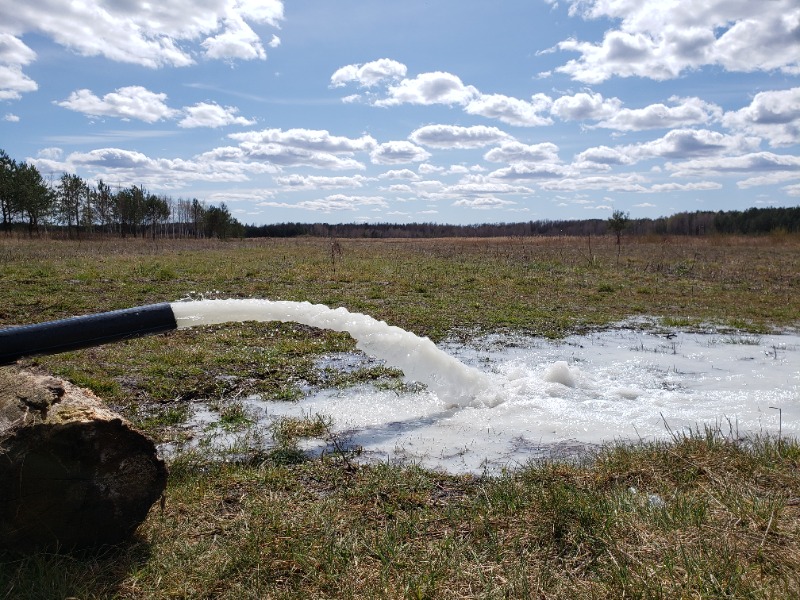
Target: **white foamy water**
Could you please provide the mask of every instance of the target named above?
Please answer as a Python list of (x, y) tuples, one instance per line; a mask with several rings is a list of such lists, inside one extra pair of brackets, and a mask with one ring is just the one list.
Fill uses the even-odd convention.
[[(303, 303), (270, 303), (266, 301), (204, 301), (173, 304), (180, 326), (239, 320), (283, 320), (351, 332), (365, 352), (403, 370), (409, 380), (426, 382), (427, 390), (396, 393), (367, 386), (314, 393), (298, 402), (266, 402), (254, 397), (246, 401), (247, 410), (267, 423), (282, 416), (326, 416), (349, 446), (363, 447), (362, 460), (410, 462), (454, 472), (497, 472), (503, 468), (514, 468), (530, 460), (605, 442), (662, 439), (672, 434), (711, 425), (735, 437), (759, 432), (800, 438), (800, 335), (752, 335), (674, 332), (658, 334), (622, 327), (554, 342), (528, 337), (493, 335), (466, 344), (448, 343), (439, 349), (429, 341), (365, 316)], [(305, 447), (320, 450), (326, 443), (312, 440)], [(336, 364), (336, 355), (326, 364)], [(278, 315), (284, 309), (296, 311)]]
[(467, 366), (438, 348), (432, 341), (363, 314), (352, 313), (343, 308), (332, 309), (324, 305), (305, 302), (230, 299), (226, 300), (208, 300), (172, 303), (171, 306), (179, 328), (216, 324), (228, 322), (265, 321), (293, 322), (325, 329), (349, 333), (356, 341), (358, 348), (368, 354), (402, 370), (408, 379), (423, 383), (445, 401), (458, 405), (472, 402), (491, 386), (489, 378), (478, 370)]

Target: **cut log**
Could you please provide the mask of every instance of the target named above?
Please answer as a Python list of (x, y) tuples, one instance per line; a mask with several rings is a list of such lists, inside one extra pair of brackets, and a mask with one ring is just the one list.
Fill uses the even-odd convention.
[(110, 410), (90, 391), (52, 377), (40, 376), (10, 368), (0, 368), (0, 547), (16, 550), (45, 549), (75, 549), (118, 543), (130, 537), (165, 489), (167, 474), (165, 464), (158, 456), (153, 442), (119, 415)]

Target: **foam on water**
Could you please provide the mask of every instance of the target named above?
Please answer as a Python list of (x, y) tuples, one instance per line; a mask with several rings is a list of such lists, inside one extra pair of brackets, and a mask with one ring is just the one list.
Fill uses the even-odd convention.
[[(364, 460), (413, 462), (454, 472), (491, 472), (525, 463), (530, 459), (615, 440), (652, 440), (710, 424), (733, 436), (764, 432), (800, 438), (800, 336), (793, 334), (753, 336), (711, 332), (659, 334), (623, 327), (554, 342), (533, 338), (495, 335), (438, 348), (429, 341), (366, 316), (306, 303), (225, 300), (177, 303), (172, 306), (181, 327), (229, 321), (266, 320), (293, 321), (350, 332), (365, 352), (403, 370), (408, 379), (425, 383), (428, 389), (398, 393), (365, 385), (343, 390), (325, 390), (295, 402), (268, 402), (255, 397), (246, 400), (247, 409), (265, 422), (285, 416), (323, 415), (333, 419), (333, 431), (345, 437), (350, 445), (362, 447)], [(325, 445), (312, 439), (306, 447), (311, 450)]]

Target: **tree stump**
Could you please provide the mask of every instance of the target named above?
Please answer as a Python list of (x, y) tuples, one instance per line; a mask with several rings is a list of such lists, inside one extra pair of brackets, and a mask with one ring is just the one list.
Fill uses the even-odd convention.
[(75, 549), (118, 543), (130, 537), (163, 492), (166, 484), (167, 471), (164, 462), (158, 458), (153, 442), (108, 408), (90, 391), (53, 377), (40, 376), (10, 368), (0, 368), (0, 547), (22, 551), (34, 549)]

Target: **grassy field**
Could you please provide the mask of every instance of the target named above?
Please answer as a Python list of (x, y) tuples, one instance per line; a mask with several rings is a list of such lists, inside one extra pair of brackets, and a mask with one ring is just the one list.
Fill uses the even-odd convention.
[[(130, 545), (84, 554), (0, 555), (0, 598), (510, 598), (800, 598), (800, 447), (795, 441), (764, 438), (733, 441), (710, 429), (665, 444), (608, 447), (578, 463), (539, 463), (501, 477), (453, 476), (407, 467), (361, 466), (345, 453), (306, 461), (295, 445), (302, 435), (326, 435), (324, 423), (284, 421), (274, 434), (280, 445), (270, 452), (254, 452), (234, 462), (219, 462), (196, 450), (173, 458), (165, 506), (155, 508)], [(435, 340), (506, 329), (553, 337), (604, 326), (632, 316), (658, 316), (664, 326), (689, 328), (708, 323), (750, 332), (800, 326), (800, 237), (780, 235), (756, 238), (726, 237), (624, 239), (619, 249), (612, 238), (530, 238), (462, 240), (251, 240), (226, 242), (126, 240), (72, 241), (0, 238), (0, 327), (184, 298), (255, 297), (318, 302), (366, 313)], [(186, 418), (192, 400), (216, 401), (232, 425), (242, 418), (233, 399), (256, 392), (268, 398), (297, 399), (304, 386), (346, 386), (364, 380), (399, 386), (399, 372), (375, 367), (336, 376), (313, 367), (318, 354), (354, 349), (349, 336), (296, 325), (265, 323), (188, 330), (21, 362), (21, 366), (62, 376), (91, 389), (158, 441), (179, 440), (174, 426)]]

